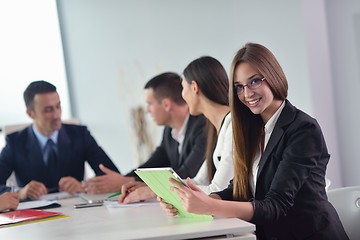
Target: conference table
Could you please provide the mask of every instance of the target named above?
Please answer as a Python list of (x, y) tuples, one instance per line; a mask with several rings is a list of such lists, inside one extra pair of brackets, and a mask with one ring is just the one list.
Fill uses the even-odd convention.
[(50, 211), (61, 212), (65, 217), (61, 218), (6, 227), (0, 229), (0, 239), (15, 239), (40, 240), (44, 239), (57, 240), (69, 240), (73, 239), (82, 240), (138, 239), (230, 239), (255, 240), (255, 225), (236, 218), (215, 218), (212, 220), (197, 220), (189, 218), (174, 217), (168, 216), (161, 208), (158, 202), (155, 201), (135, 204), (126, 206), (117, 204), (117, 202), (106, 202), (103, 206), (75, 209), (73, 205), (86, 202), (81, 196), (58, 200), (62, 207), (48, 209), (45, 211)]

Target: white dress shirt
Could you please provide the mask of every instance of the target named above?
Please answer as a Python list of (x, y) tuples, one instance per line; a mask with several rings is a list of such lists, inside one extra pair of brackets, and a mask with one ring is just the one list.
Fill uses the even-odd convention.
[(172, 128), (171, 133), (173, 139), (177, 141), (179, 145), (178, 146), (178, 153), (180, 154), (182, 149), (183, 143), (185, 136), (188, 122), (189, 118), (189, 114), (188, 113), (183, 124), (180, 130), (178, 132), (176, 129)]
[(216, 146), (213, 153), (213, 160), (216, 170), (213, 178), (211, 182), (209, 182), (208, 177), (207, 164), (205, 160), (196, 176), (193, 178), (193, 182), (203, 191), (208, 194), (219, 191), (225, 189), (233, 178), (234, 173), (233, 158), (233, 145), (231, 117), (231, 112), (225, 116), (224, 121), (220, 129), (217, 141)]
[[(48, 153), (43, 154), (46, 150), (46, 145), (49, 138), (56, 144), (54, 145), (56, 145), (58, 141), (58, 137), (59, 131), (54, 131), (52, 135), (48, 137), (43, 135), (39, 132), (38, 132), (34, 126), (35, 125), (32, 125), (32, 129), (35, 135), (39, 142), (43, 155), (43, 160), (46, 165), (47, 163), (47, 159)], [(56, 150), (57, 152), (57, 147)]]
[(259, 167), (260, 160), (261, 158), (262, 152), (265, 151), (266, 147), (276, 123), (282, 111), (285, 106), (285, 101), (283, 101), (283, 102), (279, 108), (274, 114), (268, 121), (265, 125), (264, 128), (265, 133), (264, 140), (264, 148), (262, 151), (261, 146), (259, 146), (259, 150), (257, 154), (256, 155), (254, 163), (252, 167), (252, 177), (250, 177), (250, 186), (253, 196), (255, 196), (256, 183), (257, 179), (257, 175)]

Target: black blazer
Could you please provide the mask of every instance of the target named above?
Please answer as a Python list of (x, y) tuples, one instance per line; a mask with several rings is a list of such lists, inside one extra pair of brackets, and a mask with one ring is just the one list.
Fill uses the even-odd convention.
[[(181, 154), (178, 153), (178, 142), (171, 137), (171, 128), (165, 126), (163, 133), (163, 138), (161, 143), (147, 161), (139, 167), (142, 168), (167, 167), (172, 167), (179, 175), (182, 179), (188, 177), (192, 178), (196, 175), (204, 160), (206, 145), (206, 136), (204, 132), (205, 118), (202, 116), (190, 116), (188, 122), (184, 140), (183, 143)], [(129, 176), (134, 176), (139, 182), (140, 180), (134, 172), (135, 169), (126, 175)]]
[(0, 195), (5, 192), (10, 191), (10, 187), (6, 187), (5, 185), (0, 185)]
[[(330, 155), (328, 153), (321, 129), (316, 120), (296, 108), (287, 102), (277, 122), (261, 159), (259, 165), (255, 195), (255, 208), (254, 215), (251, 221), (256, 225), (256, 234), (259, 239), (282, 239), (286, 240), (293, 239), (348, 239), (334, 207), (328, 202), (325, 190), (325, 174)], [(218, 193), (222, 199), (232, 200), (232, 183), (228, 189)]]
[(62, 124), (58, 137), (58, 170), (55, 182), (51, 181), (52, 177), (48, 173), (47, 168), (44, 162), (41, 150), (40, 145), (33, 131), (31, 126), (21, 131), (10, 134), (6, 137), (6, 145), (0, 155), (0, 184), (4, 185), (7, 179), (14, 170), (18, 186), (22, 187), (29, 183), (32, 179), (43, 183), (49, 188), (57, 187), (57, 184), (61, 177), (68, 176), (75, 177), (78, 181), (82, 181), (84, 177), (84, 164), (86, 160), (97, 175), (104, 175), (98, 166), (101, 163), (113, 170), (119, 172), (117, 168), (100, 146), (96, 142), (88, 130), (85, 126)]

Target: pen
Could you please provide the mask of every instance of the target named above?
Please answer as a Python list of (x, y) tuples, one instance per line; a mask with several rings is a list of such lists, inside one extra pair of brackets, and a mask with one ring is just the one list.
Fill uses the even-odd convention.
[(108, 198), (110, 198), (121, 195), (123, 193), (120, 191), (118, 192), (113, 194), (107, 197)]
[[(110, 198), (121, 195), (123, 193), (120, 191), (118, 192), (113, 194), (107, 197), (108, 198)], [(129, 189), (126, 190), (126, 193), (129, 193), (133, 191), (130, 187)]]

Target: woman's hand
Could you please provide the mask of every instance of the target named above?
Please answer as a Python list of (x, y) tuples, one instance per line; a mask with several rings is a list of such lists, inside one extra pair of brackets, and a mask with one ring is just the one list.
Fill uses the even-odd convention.
[[(171, 178), (169, 180), (173, 185), (170, 189), (176, 193), (179, 197), (182, 204), (185, 210), (191, 213), (202, 214), (206, 214), (211, 215), (211, 205), (213, 198), (204, 193), (204, 192), (193, 183), (191, 181), (188, 177), (186, 181), (187, 186), (186, 186)], [(168, 215), (173, 216), (178, 215), (178, 211), (172, 204), (166, 203), (163, 199), (159, 198), (160, 204), (163, 209)]]
[(122, 194), (119, 197), (118, 203), (122, 203), (126, 204), (128, 203), (142, 201), (149, 199), (153, 199), (157, 197), (156, 196), (155, 194), (145, 183), (141, 182), (130, 182), (123, 184), (121, 190)]
[(211, 205), (213, 198), (210, 197), (206, 194), (191, 181), (189, 177), (186, 180), (187, 187), (173, 179), (168, 180), (173, 184), (173, 187), (171, 187), (171, 190), (177, 193), (185, 210), (191, 213), (202, 214), (206, 214), (211, 215)]
[(160, 203), (160, 205), (165, 212), (170, 216), (174, 216), (178, 215), (178, 212), (176, 208), (171, 204), (165, 202), (162, 198), (158, 197), (157, 198), (157, 199)]

